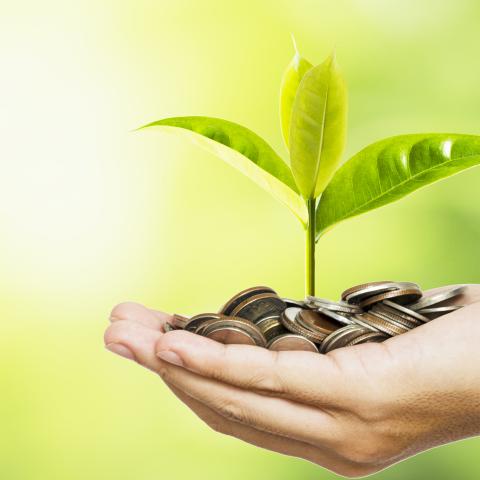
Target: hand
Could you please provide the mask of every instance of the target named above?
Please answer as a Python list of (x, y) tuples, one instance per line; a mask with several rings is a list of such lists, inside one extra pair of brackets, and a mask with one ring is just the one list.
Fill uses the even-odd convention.
[(159, 374), (175, 394), (215, 431), (230, 435), (266, 449), (306, 459), (344, 476), (354, 477), (373, 473), (423, 450), (480, 433), (480, 286), (472, 285), (457, 302), (468, 306), (382, 343), (371, 343), (336, 350), (326, 355), (307, 352), (273, 352), (261, 348), (242, 345), (224, 345), (185, 331), (162, 332), (162, 326), (171, 316), (131, 303), (119, 304), (111, 313), (112, 324), (105, 333), (105, 342), (109, 350), (132, 359)]

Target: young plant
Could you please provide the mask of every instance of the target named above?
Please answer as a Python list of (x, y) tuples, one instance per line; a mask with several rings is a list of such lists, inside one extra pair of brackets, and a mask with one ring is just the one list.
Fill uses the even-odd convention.
[(288, 207), (300, 221), (306, 231), (306, 251), (305, 286), (307, 295), (315, 295), (315, 246), (322, 235), (340, 222), (395, 201), (420, 188), (480, 163), (480, 136), (457, 134), (409, 134), (384, 139), (366, 147), (347, 161), (339, 168), (345, 144), (347, 117), (347, 90), (333, 53), (320, 65), (314, 66), (301, 56), (295, 45), (295, 54), (284, 75), (280, 95), (280, 117), (282, 134), (290, 155), (289, 165), (260, 137), (250, 130), (233, 122), (216, 118), (197, 116), (167, 118), (149, 124), (142, 128), (153, 127), (185, 136), (238, 169)]

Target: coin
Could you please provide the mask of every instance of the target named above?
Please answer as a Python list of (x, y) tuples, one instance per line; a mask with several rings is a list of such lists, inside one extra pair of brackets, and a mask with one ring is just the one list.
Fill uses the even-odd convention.
[(167, 322), (163, 325), (163, 329), (164, 333), (167, 333), (176, 329), (169, 323)]
[(307, 329), (316, 333), (317, 334), (326, 336), (343, 326), (336, 321), (332, 321), (332, 318), (321, 313), (316, 311), (310, 310), (300, 310), (296, 316), (296, 323)]
[(325, 338), (320, 347), (320, 353), (327, 353), (335, 349), (344, 347), (354, 338), (367, 332), (372, 332), (372, 330), (364, 328), (359, 325), (354, 324), (352, 325), (345, 326), (338, 329)]
[(420, 310), (453, 298), (464, 293), (466, 286), (460, 286), (458, 287), (454, 287), (436, 294), (425, 296), (423, 297), (415, 303), (409, 305), (409, 308), (415, 310)]
[(377, 342), (381, 342), (388, 338), (388, 336), (379, 332), (368, 332), (356, 337), (346, 344), (345, 346), (352, 346), (357, 345), (362, 343)]
[[(376, 282), (371, 282), (357, 285), (349, 288), (344, 291), (341, 295), (341, 299), (346, 302), (347, 297), (348, 297), (362, 290), (369, 289), (372, 287), (379, 287), (377, 286), (383, 287), (386, 285), (390, 284), (394, 285), (396, 283), (392, 281), (378, 281)], [(397, 288), (393, 286), (392, 288)]]
[(217, 313), (203, 313), (194, 316), (189, 319), (186, 323), (183, 328), (188, 331), (195, 332), (200, 325), (209, 320), (213, 320), (220, 319), (224, 318), (224, 315)]
[(235, 295), (225, 303), (223, 307), (220, 309), (220, 313), (227, 315), (230, 315), (237, 306), (245, 300), (255, 295), (264, 293), (268, 293), (277, 294), (274, 290), (269, 287), (263, 286), (256, 286), (244, 290)]
[(445, 306), (426, 308), (417, 311), (418, 313), (423, 314), (447, 314), (463, 308), (463, 306), (457, 305), (448, 305), (450, 306)]
[(288, 298), (282, 298), (282, 299), (286, 305), (287, 309), (289, 307), (297, 307), (304, 308), (305, 306), (305, 302), (301, 300), (296, 300)]
[(287, 333), (274, 338), (268, 343), (267, 348), (274, 351), (303, 351), (318, 352), (317, 346), (310, 340), (300, 335), (295, 334)]
[(368, 312), (367, 312), (355, 317), (358, 322), (358, 317), (362, 317), (362, 320), (375, 329), (384, 333), (390, 336), (395, 336), (404, 333), (408, 332), (408, 329), (391, 321), (384, 318), (380, 317), (375, 314)]
[[(358, 285), (344, 291), (341, 299), (337, 301), (308, 295), (304, 301), (279, 297), (273, 289), (263, 286), (252, 287), (236, 294), (224, 305), (219, 313), (202, 313), (189, 318), (175, 313), (162, 329), (166, 332), (181, 328), (224, 343), (235, 343), (267, 347), (273, 350), (304, 350), (315, 352), (327, 353), (335, 349), (371, 342), (378, 342), (406, 332), (438, 317), (462, 308), (457, 297), (463, 293), (465, 286), (452, 287), (437, 294), (423, 297), (419, 286), (411, 282), (381, 281)], [(454, 298), (454, 304), (447, 303)]]
[(413, 310), (409, 307), (404, 306), (392, 301), (386, 299), (382, 301), (382, 304), (393, 309), (394, 309), (407, 315), (410, 317), (416, 318), (422, 322), (428, 322), (429, 320), (428, 318), (418, 312), (417, 312)]
[(403, 290), (418, 290), (421, 294), (419, 286), (417, 284), (409, 282), (375, 282), (372, 284), (365, 284), (368, 285), (354, 291), (346, 296), (345, 300), (349, 303), (359, 304), (363, 308), (362, 304), (368, 299), (385, 294), (389, 292)]
[(349, 304), (343, 301), (335, 302), (330, 300), (312, 296), (308, 296), (305, 302), (305, 306), (309, 308), (317, 308), (326, 309), (330, 311), (355, 314), (356, 313), (361, 313), (362, 309), (357, 305), (353, 304)]
[(295, 307), (291, 307), (284, 310), (280, 316), (281, 322), (286, 329), (293, 333), (301, 335), (305, 337), (315, 343), (320, 343), (327, 335), (324, 333), (320, 333), (309, 329), (304, 327), (298, 323), (296, 318), (298, 313), (303, 310), (300, 308)]
[(369, 312), (401, 328), (404, 328), (408, 330), (412, 329), (418, 326), (418, 321), (415, 319), (411, 320), (403, 317), (399, 315), (394, 311), (393, 312), (387, 309), (381, 304), (376, 304)]
[(269, 315), (279, 314), (287, 307), (284, 301), (274, 293), (267, 292), (269, 293), (256, 294), (248, 298), (236, 306), (230, 315), (243, 318), (255, 323), (257, 321)]
[[(351, 318), (351, 314), (343, 314), (324, 308), (318, 307), (316, 311), (331, 318), (335, 320), (343, 325), (348, 325), (354, 323), (354, 322)], [(363, 310), (359, 310), (360, 313)]]
[(189, 318), (185, 316), (178, 314), (174, 313), (172, 316), (171, 325), (172, 327), (180, 329), (183, 329), (189, 320)]
[(202, 330), (202, 335), (209, 338), (225, 344), (246, 344), (266, 347), (266, 343), (265, 339), (261, 331), (252, 323), (239, 318), (229, 317), (224, 317), (224, 318), (212, 321)]
[(389, 299), (395, 299), (396, 302), (403, 304), (410, 303), (420, 298), (422, 294), (419, 288), (408, 288), (404, 289), (398, 289), (381, 293), (365, 299), (358, 304), (364, 309), (369, 306), (384, 300)]
[(267, 342), (273, 338), (278, 336), (286, 332), (286, 331), (282, 324), (278, 315), (275, 316), (267, 317), (260, 320), (255, 324), (260, 330), (264, 336), (266, 338)]

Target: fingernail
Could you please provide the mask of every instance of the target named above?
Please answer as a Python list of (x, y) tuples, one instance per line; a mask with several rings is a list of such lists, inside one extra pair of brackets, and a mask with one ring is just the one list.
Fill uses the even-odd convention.
[(133, 354), (130, 349), (123, 345), (118, 343), (110, 343), (106, 345), (106, 349), (118, 355), (130, 360), (135, 360), (135, 358)]
[(171, 364), (183, 367), (183, 363), (181, 359), (175, 352), (168, 350), (162, 350), (158, 352), (157, 351), (157, 356), (161, 359)]

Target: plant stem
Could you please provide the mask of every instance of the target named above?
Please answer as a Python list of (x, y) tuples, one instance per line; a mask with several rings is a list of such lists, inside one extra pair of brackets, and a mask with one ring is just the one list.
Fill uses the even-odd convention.
[(305, 256), (306, 260), (305, 275), (305, 289), (306, 295), (315, 295), (315, 209), (316, 203), (315, 199), (312, 198), (307, 200), (308, 222), (306, 229), (306, 245)]

